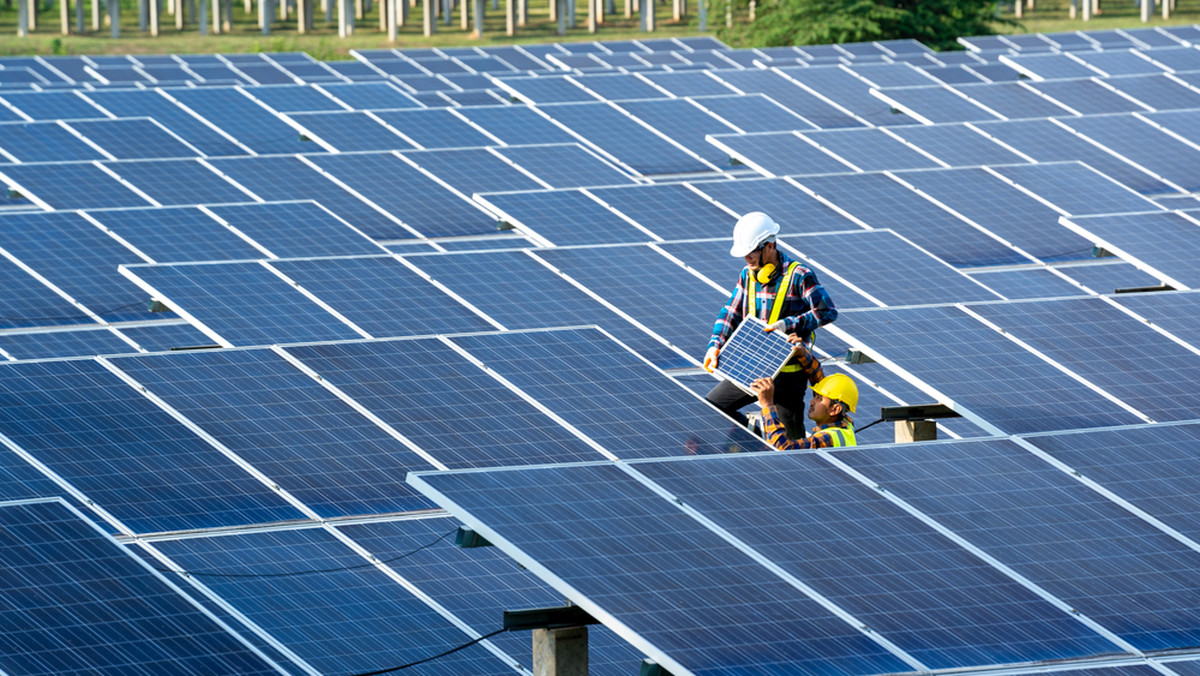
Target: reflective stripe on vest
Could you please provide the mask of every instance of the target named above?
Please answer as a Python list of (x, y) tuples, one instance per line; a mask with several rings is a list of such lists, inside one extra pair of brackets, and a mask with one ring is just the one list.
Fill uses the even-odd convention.
[(853, 429), (851, 427), (843, 428), (834, 427), (823, 431), (828, 432), (830, 437), (833, 442), (833, 447), (845, 447), (856, 446), (856, 441)]
[[(776, 292), (774, 301), (770, 315), (766, 322), (769, 325), (777, 322), (782, 311), (785, 296), (787, 291), (790, 287), (796, 270), (799, 266), (799, 262), (793, 261), (789, 265), (781, 280)], [(758, 317), (757, 281), (753, 273), (747, 272), (747, 304), (745, 315)]]

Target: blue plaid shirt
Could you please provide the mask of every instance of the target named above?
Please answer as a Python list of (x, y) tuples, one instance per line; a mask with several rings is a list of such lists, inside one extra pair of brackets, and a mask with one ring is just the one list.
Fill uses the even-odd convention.
[[(832, 300), (813, 272), (800, 264), (793, 277), (791, 285), (785, 292), (783, 307), (779, 318), (785, 322), (785, 333), (794, 333), (803, 337), (806, 346), (811, 346), (812, 334), (819, 327), (833, 322), (837, 316), (837, 310)], [(738, 284), (727, 303), (719, 312), (708, 346), (720, 348), (744, 318), (749, 267), (742, 269)], [(769, 318), (776, 295), (792, 259), (779, 249), (779, 272), (771, 282), (765, 285), (757, 284), (757, 316), (765, 321)]]

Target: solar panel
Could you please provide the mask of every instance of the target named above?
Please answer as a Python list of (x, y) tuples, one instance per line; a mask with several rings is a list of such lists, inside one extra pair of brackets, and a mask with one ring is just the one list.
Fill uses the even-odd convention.
[(577, 134), (641, 174), (658, 174), (713, 171), (713, 167), (669, 141), (645, 128), (610, 104), (597, 102), (540, 105), (542, 112), (569, 128)]
[(1118, 153), (1170, 182), (1183, 187), (1186, 193), (1200, 188), (1200, 176), (1197, 171), (1196, 158), (1200, 152), (1194, 147), (1175, 138), (1132, 116), (1094, 116), (1064, 120), (1067, 125), (1111, 150)]
[(123, 532), (139, 533), (259, 523), (303, 517), (277, 494), (97, 362), (87, 361), (5, 363), (0, 371), (0, 399), (5, 403), (0, 418), (0, 432), (120, 521)]
[[(387, 573), (375, 566), (333, 533), (323, 529), (297, 529), (238, 534), (234, 536), (179, 539), (155, 542), (154, 546), (184, 570), (226, 572), (247, 577), (202, 577), (201, 581), (231, 607), (314, 670), (324, 673), (357, 673), (395, 667), (462, 644), (474, 638)], [(438, 659), (432, 673), (468, 673), (493, 676), (512, 672), (513, 668), (484, 647), (478, 646)], [(288, 575), (311, 570), (335, 570), (328, 574)]]
[(737, 129), (684, 99), (663, 99), (619, 102), (619, 107), (702, 158), (715, 165), (719, 166), (729, 161), (726, 153), (704, 141), (707, 134), (727, 134)]
[(765, 332), (765, 322), (755, 317), (747, 317), (735, 330), (721, 350), (717, 366), (717, 372), (749, 394), (754, 394), (750, 386), (753, 381), (760, 378), (774, 378), (792, 354), (792, 346), (781, 332)]
[(96, 210), (87, 213), (111, 232), (155, 261), (159, 263), (219, 260), (233, 260), (262, 257), (262, 252), (196, 207), (167, 207), (167, 208)]
[(702, 108), (744, 132), (757, 132), (803, 130), (814, 128), (810, 123), (764, 95), (758, 94), (704, 96), (691, 98), (692, 104)]
[(256, 262), (131, 266), (124, 268), (127, 274), (157, 298), (205, 329), (206, 333), (226, 345), (265, 345), (287, 342), (362, 338), (359, 333), (301, 293), (294, 285), (277, 276), (265, 266)]
[(877, 451), (852, 451), (837, 454), (839, 458), (950, 529), (961, 534), (974, 545), (1141, 650), (1154, 650), (1193, 642), (1195, 603), (1183, 590), (1188, 586), (1183, 580), (1198, 554), (1027, 450), (1004, 440), (926, 445), (905, 445)]
[(334, 256), (381, 253), (383, 249), (356, 228), (314, 202), (309, 201), (215, 206), (206, 208), (218, 219), (267, 249), (274, 255), (282, 258), (306, 256)]
[(1018, 268), (972, 273), (974, 279), (999, 293), (1006, 298), (1015, 300), (1024, 299), (1049, 298), (1081, 295), (1086, 293), (1070, 281), (1052, 272), (1047, 268)]
[[(325, 179), (309, 165), (295, 157), (282, 156), (207, 160), (215, 169), (260, 196), (266, 196), (273, 200), (305, 200), (314, 199), (342, 219), (353, 224), (369, 236), (385, 239), (410, 237), (414, 234), (358, 197)], [(319, 163), (325, 159), (319, 155), (311, 158)]]
[[(608, 101), (644, 99), (666, 99), (669, 95), (631, 73), (597, 73), (599, 74), (579, 75), (572, 76), (568, 78), (593, 94), (595, 98)], [(565, 99), (566, 101), (587, 99)], [(538, 103), (546, 103), (552, 101), (538, 101)]]
[(1108, 77), (1130, 75), (1157, 73), (1161, 74), (1164, 70), (1147, 59), (1143, 58), (1133, 51), (1110, 49), (1108, 51), (1090, 52), (1083, 52), (1076, 55), (1077, 58), (1085, 62), (1091, 67), (1099, 70), (1103, 75)]
[(68, 129), (55, 122), (6, 122), (0, 125), (0, 148), (3, 152), (1, 164), (7, 164), (12, 161), (29, 162), (74, 161), (106, 159), (104, 154), (75, 135)]
[(311, 378), (270, 350), (210, 350), (113, 359), (113, 364), (273, 481), (322, 517), (374, 514), (429, 508), (429, 502), (404, 485), (402, 477), (409, 471), (433, 467)]
[(116, 159), (137, 159), (183, 157), (194, 157), (197, 152), (195, 148), (182, 141), (175, 135), (151, 119), (120, 119), (116, 120), (72, 121), (69, 126), (100, 147)]
[[(859, 118), (878, 125), (911, 124), (915, 122), (912, 118), (895, 112), (870, 94), (871, 86), (853, 75), (849, 72), (838, 67), (819, 67), (815, 68), (788, 67), (778, 69), (784, 75), (848, 110)], [(818, 122), (818, 126), (826, 127)]]
[(311, 140), (322, 142), (321, 147), (346, 152), (409, 149), (417, 146), (399, 135), (367, 113), (356, 111), (339, 111), (333, 112), (297, 113), (287, 116), (303, 130), (303, 135)]
[(741, 92), (764, 94), (792, 111), (819, 128), (855, 127), (863, 125), (844, 110), (800, 87), (793, 82), (774, 71), (745, 70), (741, 71), (720, 71), (713, 74)]
[(26, 333), (17, 333), (7, 332), (0, 334), (0, 349), (13, 359), (33, 359), (110, 354), (116, 354), (136, 351), (135, 347), (121, 338), (119, 334), (109, 329), (99, 327), (95, 329), (68, 331), (42, 331)]
[(294, 130), (274, 114), (233, 88), (205, 87), (207, 88), (162, 90), (170, 97), (206, 119), (248, 147), (259, 153), (286, 153), (305, 152), (312, 149), (298, 140)]
[[(413, 231), (427, 237), (483, 234), (495, 231), (495, 221), (465, 198), (457, 195), (443, 185), (433, 180), (396, 155), (390, 153), (311, 155), (309, 160), (360, 195), (398, 219)], [(367, 230), (359, 221), (339, 213), (346, 220), (359, 226), (370, 236), (382, 239), (389, 238), (376, 230)]]
[(1022, 162), (1023, 158), (988, 138), (974, 131), (972, 127), (956, 124), (939, 124), (889, 128), (888, 131), (895, 134), (951, 166), (971, 166), (989, 164), (1004, 164)]
[[(0, 177), (30, 200), (46, 209), (101, 208), (107, 207), (146, 206), (150, 202), (92, 163), (47, 163), (43, 164), (0, 165)], [(80, 190), (78, 186), (87, 186), (88, 190)]]
[(1200, 270), (1192, 253), (1200, 238), (1200, 224), (1176, 212), (1154, 212), (1156, 213), (1120, 214), (1086, 217), (1064, 217), (1062, 224), (1088, 239), (1135, 262), (1141, 268), (1181, 288), (1200, 287)]
[[(801, 132), (800, 135), (827, 151), (841, 158), (858, 170), (866, 171), (887, 169), (930, 168), (944, 166), (937, 161), (908, 146), (894, 137), (886, 134), (879, 128), (865, 129), (832, 130), (812, 132)], [(803, 171), (797, 173), (814, 173), (811, 171)]]
[[(1200, 135), (1197, 131), (1196, 123), (1200, 120), (1200, 110), (1183, 111), (1169, 111), (1139, 114), (1139, 116), (1151, 121), (1151, 123), (1162, 127), (1170, 133), (1183, 138), (1193, 143), (1200, 143)], [(1199, 55), (1200, 50), (1196, 50)]]
[(214, 345), (214, 340), (192, 325), (180, 320), (162, 320), (138, 325), (124, 325), (118, 331), (148, 351), (155, 352)]
[(1026, 83), (1026, 86), (1034, 89), (1082, 115), (1096, 115), (1100, 114), (1144, 111), (1148, 109), (1145, 105), (1137, 103), (1105, 87), (1097, 81), (1089, 79), (1072, 79), (1070, 80), (1050, 80)]
[(208, 156), (247, 155), (247, 149), (203, 120), (196, 117), (161, 94), (159, 90), (149, 91), (90, 91), (84, 96), (117, 117), (151, 117), (173, 131)]
[(623, 242), (643, 242), (652, 240), (653, 236), (636, 227), (580, 190), (551, 190), (526, 192), (490, 193), (475, 196), (478, 202), (497, 215), (498, 220), (511, 225), (537, 241), (559, 246), (585, 244), (599, 244)]
[(555, 188), (565, 188), (629, 184), (635, 181), (612, 164), (587, 150), (578, 144), (568, 144), (503, 147), (492, 148), (492, 152), (505, 158)]
[(1014, 68), (1036, 81), (1076, 79), (1087, 78), (1100, 74), (1100, 71), (1089, 67), (1085, 64), (1063, 53), (1036, 53), (1032, 54), (1022, 53), (1015, 55), (1005, 55), (1000, 57), (1001, 62)]
[(1200, 65), (1200, 55), (1194, 46), (1182, 47), (1177, 46), (1173, 48), (1163, 48), (1143, 53), (1157, 64), (1176, 73), (1196, 70)]
[[(426, 458), (449, 468), (502, 466), (601, 459), (601, 455), (507, 387), (492, 378), (445, 343), (435, 339), (300, 346), (288, 346), (285, 350), (421, 449)], [(454, 411), (470, 412), (469, 417), (454, 415)]]
[(1091, 289), (1097, 293), (1112, 294), (1118, 289), (1128, 289), (1161, 285), (1161, 280), (1137, 268), (1129, 263), (1111, 258), (1104, 260), (1099, 260), (1095, 264), (1066, 266), (1062, 270), (1063, 274)]
[(697, 193), (680, 184), (618, 187), (592, 189), (588, 191), (612, 208), (664, 240), (703, 238), (728, 235), (731, 231), (731, 223), (736, 217)]
[(442, 110), (403, 110), (399, 111), (380, 111), (376, 113), (379, 118), (410, 140), (419, 148), (439, 148), (474, 147), (492, 145), (496, 142), (448, 111)]
[(465, 195), (481, 192), (532, 190), (548, 187), (544, 183), (537, 181), (496, 155), (483, 148), (467, 149), (412, 151), (401, 153), (404, 157), (420, 168), (434, 175)]
[(538, 105), (550, 103), (595, 101), (598, 97), (590, 93), (568, 78), (562, 77), (503, 77), (494, 79), (495, 83), (513, 97), (527, 103)]
[(319, 88), (329, 93), (355, 110), (395, 109), (410, 108), (416, 108), (420, 105), (411, 97), (387, 83), (363, 82), (342, 84), (320, 84)]
[(804, 177), (796, 181), (870, 227), (891, 229), (940, 258), (956, 266), (973, 266), (1028, 262), (1028, 258), (1001, 242), (942, 209), (886, 175), (878, 173)]
[(103, 111), (99, 110), (86, 99), (71, 91), (6, 92), (0, 96), (7, 103), (33, 120), (47, 120), (92, 119), (107, 117)]
[[(728, 209), (734, 214), (740, 215), (754, 211), (761, 211), (771, 215), (780, 223), (784, 233), (818, 232), (848, 230), (862, 227), (835, 211), (798, 188), (793, 183), (781, 178), (754, 178), (728, 181), (695, 182), (690, 184)], [(731, 230), (720, 234), (731, 234)]]
[(730, 95), (733, 91), (721, 81), (701, 72), (660, 72), (654, 71), (639, 74), (640, 77), (677, 96)]
[(982, 105), (963, 95), (953, 88), (946, 86), (922, 86), (873, 90), (874, 95), (894, 108), (904, 111), (908, 116), (927, 124), (993, 120), (1002, 118), (999, 113), (987, 109)]
[(347, 109), (333, 98), (324, 94), (317, 88), (301, 85), (290, 85), (261, 86), (245, 90), (256, 99), (266, 104), (275, 111), (282, 112), (327, 111), (338, 111)]
[(578, 142), (577, 138), (537, 113), (535, 109), (523, 106), (481, 106), (464, 108), (454, 112), (486, 130), (491, 135), (508, 144), (567, 143)]
[(195, 204), (245, 201), (254, 197), (203, 164), (192, 160), (138, 160), (106, 163), (105, 167), (162, 205), (191, 205)]
[[(0, 327), (6, 328), (84, 323), (90, 320), (88, 315), (9, 259), (0, 257), (0, 283), (6, 291), (0, 298)], [(3, 226), (4, 220), (0, 220), (0, 230)]]
[(996, 172), (1070, 214), (1094, 214), (1162, 210), (1159, 205), (1079, 162), (1059, 163), (1028, 164), (994, 167)]
[(712, 135), (708, 137), (709, 142), (724, 150), (735, 160), (766, 176), (821, 174), (837, 173), (857, 169), (848, 163), (822, 150), (794, 132), (774, 132), (755, 134), (732, 134)]
[[(436, 493), (460, 517), (481, 528), (512, 557), (537, 569), (589, 612), (606, 620), (620, 635), (673, 673), (714, 673), (722, 670), (766, 673), (782, 669), (874, 673), (910, 670), (908, 666), (760, 564), (615, 465), (583, 465), (537, 470), (414, 476), (414, 485)], [(643, 556), (655, 561), (655, 566), (628, 565)], [(555, 537), (537, 524), (552, 523)], [(563, 500), (564, 490), (570, 491), (571, 500)]]
[(8, 537), (2, 556), (9, 577), (6, 595), (9, 605), (3, 649), (7, 670), (37, 673), (49, 669), (82, 672), (145, 670), (276, 674), (275, 666), (182, 595), (177, 588), (152, 571), (114, 541), (97, 532), (95, 525), (61, 500), (29, 502), (7, 502), (0, 506), (0, 520)]
[(994, 233), (1001, 238), (1035, 257), (1046, 261), (1088, 258), (1092, 254), (1090, 243), (1064, 228), (1055, 228), (1050, 224), (1057, 223), (1058, 212), (981, 169), (962, 168), (905, 172), (897, 174), (902, 180)]

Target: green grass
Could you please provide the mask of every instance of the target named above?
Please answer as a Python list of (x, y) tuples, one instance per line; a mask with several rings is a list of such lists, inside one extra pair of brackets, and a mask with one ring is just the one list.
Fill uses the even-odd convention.
[[(648, 36), (640, 30), (637, 18), (624, 18), (624, 0), (616, 0), (617, 14), (610, 15), (595, 35), (586, 31), (586, 0), (576, 0), (578, 25), (561, 38), (556, 33), (556, 24), (549, 21), (547, 0), (531, 1), (529, 22), (511, 38), (504, 35), (504, 10), (491, 10), (489, 0), (483, 36), (476, 38), (461, 30), (458, 12), (453, 15), (453, 25), (440, 24), (434, 37), (422, 36), (419, 7), (410, 16), (409, 24), (401, 29), (397, 43), (388, 43), (385, 32), (380, 32), (377, 6), (358, 24), (354, 36), (338, 39), (336, 22), (325, 23), (323, 14), (318, 7), (313, 32), (302, 35), (297, 32), (294, 15), (287, 21), (274, 21), (271, 35), (263, 36), (256, 24), (256, 15), (244, 13), (241, 0), (235, 0), (233, 32), (216, 36), (199, 37), (195, 23), (181, 31), (174, 29), (174, 18), (163, 11), (161, 36), (155, 38), (139, 31), (135, 0), (122, 0), (122, 38), (113, 40), (107, 28), (90, 31), (90, 0), (85, 9), (89, 31), (84, 35), (59, 36), (59, 6), (38, 12), (38, 25), (28, 38), (16, 38), (16, 0), (8, 8), (0, 1), (0, 55), (45, 54), (202, 53), (210, 52), (305, 51), (322, 60), (349, 58), (349, 49), (410, 48), (437, 46), (496, 45), (567, 40), (622, 40)], [(1037, 0), (1037, 9), (1026, 13), (1020, 27), (997, 25), (1000, 32), (1048, 32), (1142, 26), (1138, 10), (1131, 0), (1102, 0), (1102, 12), (1089, 23), (1067, 19), (1068, 0)], [(661, 1), (656, 10), (658, 26), (655, 37), (700, 35), (694, 0), (688, 0), (693, 12), (680, 22), (672, 21), (670, 2)], [(1200, 0), (1180, 0), (1170, 22), (1164, 22), (1157, 13), (1149, 25), (1182, 24), (1200, 21)], [(723, 19), (723, 11), (711, 11), (710, 29)], [(1012, 19), (1011, 4), (1001, 16)]]

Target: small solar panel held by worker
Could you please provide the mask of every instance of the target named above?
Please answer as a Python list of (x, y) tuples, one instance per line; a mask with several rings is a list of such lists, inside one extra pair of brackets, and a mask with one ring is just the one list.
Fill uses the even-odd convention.
[(717, 371), (748, 392), (750, 383), (757, 378), (773, 378), (791, 355), (792, 347), (783, 333), (765, 330), (766, 323), (754, 317), (748, 317), (739, 325), (721, 351)]

